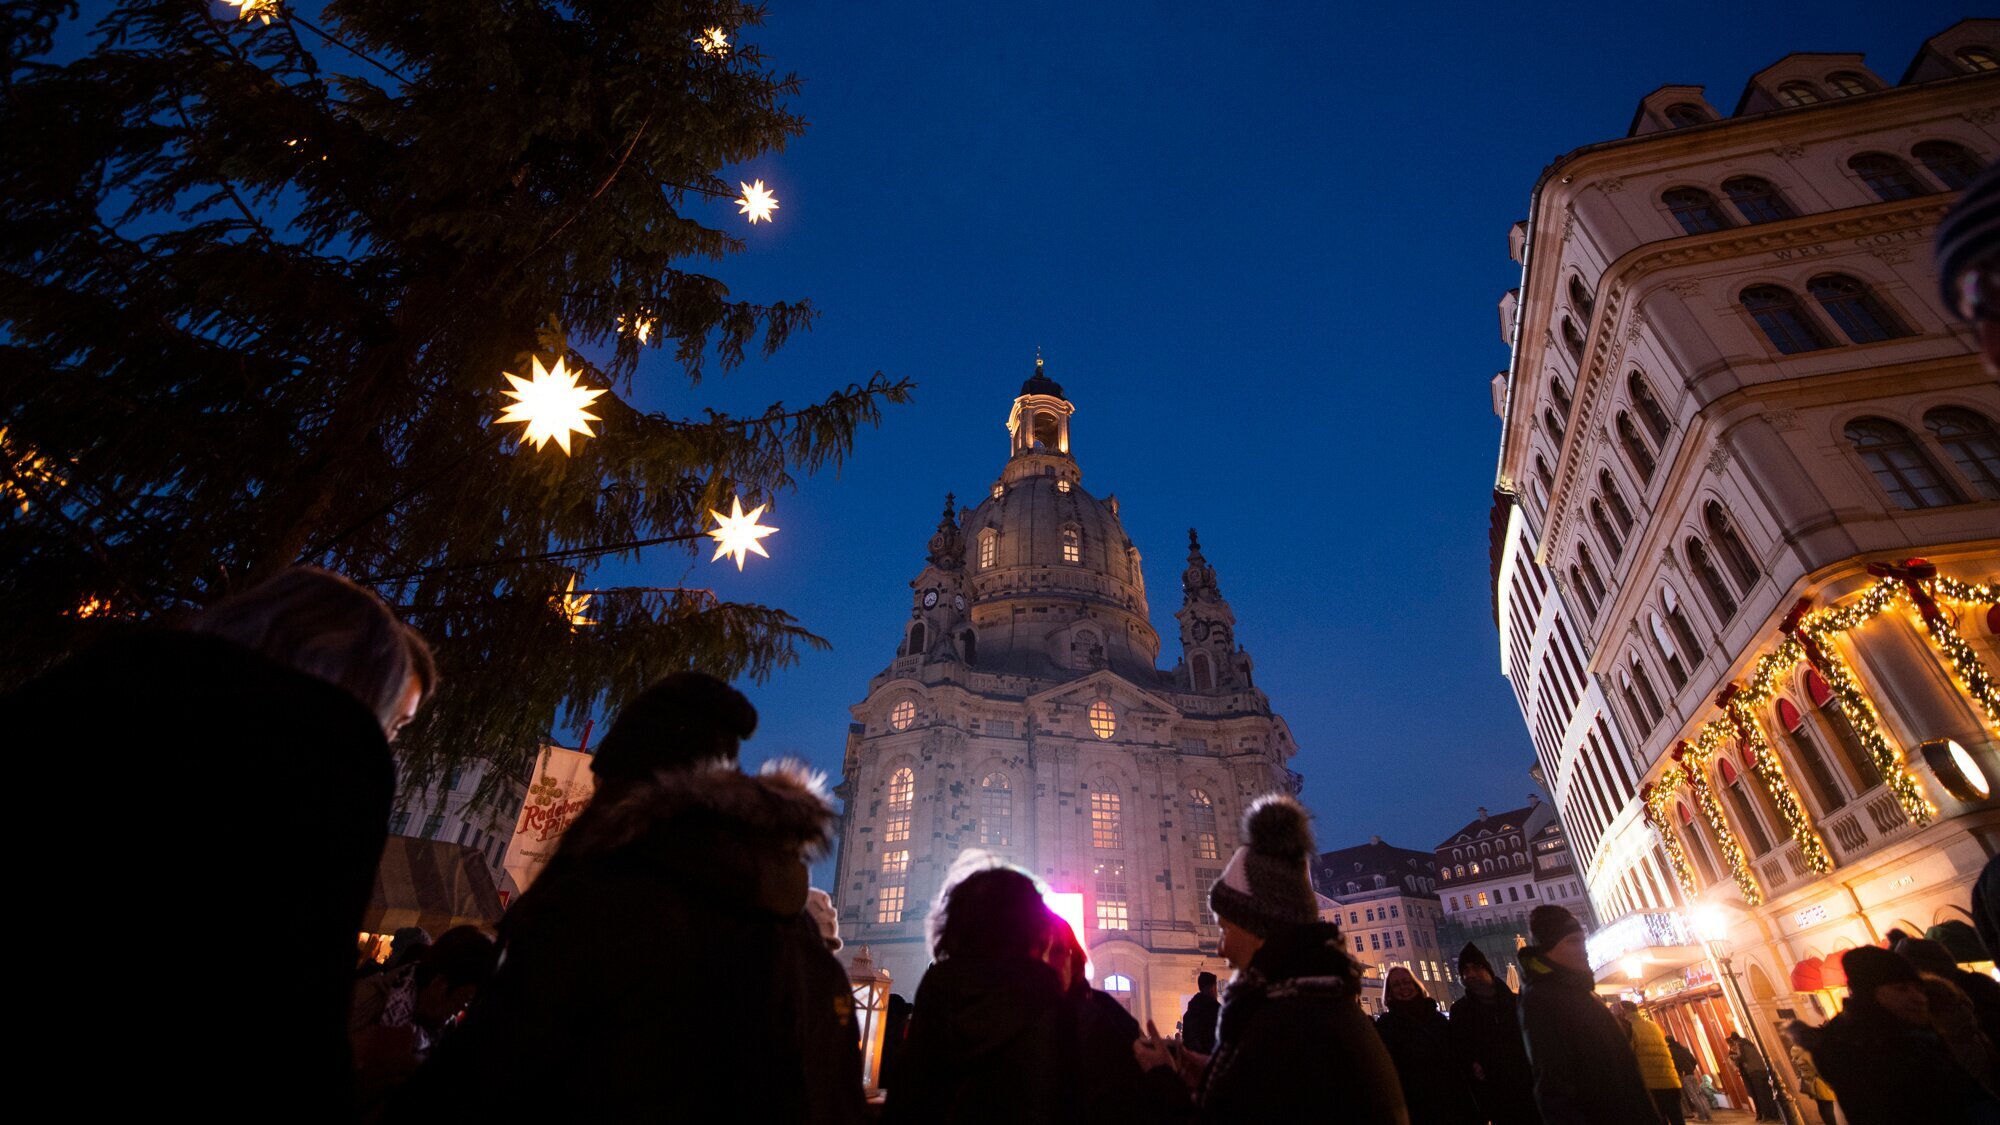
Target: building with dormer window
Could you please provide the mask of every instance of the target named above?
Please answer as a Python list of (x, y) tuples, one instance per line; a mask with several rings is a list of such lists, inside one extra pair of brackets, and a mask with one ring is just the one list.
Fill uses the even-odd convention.
[(1444, 915), (1439, 895), (1436, 863), (1432, 853), (1393, 846), (1374, 835), (1369, 843), (1322, 853), (1312, 865), (1312, 880), (1321, 899), (1320, 919), (1338, 924), (1354, 958), (1363, 966), (1362, 1002), (1369, 1012), (1384, 1011), (1382, 991), (1388, 970), (1402, 966), (1417, 976), (1432, 996), (1444, 1002), (1456, 996), (1456, 950), (1443, 947), (1438, 931)]
[(1235, 618), (1192, 531), (1182, 582), (1180, 657), (1171, 669), (1159, 668), (1160, 638), (1151, 623), (1139, 550), (1123, 530), (1117, 498), (1085, 490), (1070, 427), (1076, 409), (1039, 361), (1008, 414), (1009, 458), (976, 507), (960, 507), (948, 495), (892, 659), (853, 708), (840, 793), (844, 803), (835, 897), (847, 941), (868, 946), (899, 992), (910, 996), (928, 964), (925, 920), (951, 864), (970, 848), (993, 853), (1032, 871), (1057, 892), (1080, 894), (1096, 979), (1138, 1017), (1173, 1026), (1200, 970), (1222, 971), (1206, 894), (1236, 846), (1243, 810), (1256, 797), (1302, 784), (1285, 764), (1297, 752), (1290, 731), (1252, 680), (1253, 661), (1237, 641)]

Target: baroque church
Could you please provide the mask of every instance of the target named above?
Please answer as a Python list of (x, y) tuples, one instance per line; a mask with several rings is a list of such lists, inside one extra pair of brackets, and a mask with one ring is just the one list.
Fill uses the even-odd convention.
[(1160, 669), (1160, 638), (1151, 624), (1139, 551), (1120, 524), (1118, 499), (1085, 491), (1072, 440), (1073, 405), (1038, 361), (1007, 416), (1010, 456), (978, 505), (963, 509), (949, 496), (913, 591), (897, 654), (853, 708), (839, 795), (844, 801), (835, 898), (849, 945), (867, 945), (898, 993), (911, 997), (927, 965), (926, 922), (949, 867), (967, 850), (984, 850), (1030, 870), (1058, 894), (1078, 895), (1096, 982), (1139, 1017), (1172, 1028), (1202, 969), (1224, 973), (1206, 893), (1237, 845), (1243, 809), (1258, 796), (1302, 785), (1286, 764), (1297, 750), (1287, 726), (1253, 682), (1251, 657), (1236, 643), (1234, 616), (1192, 531), (1182, 582), (1179, 658), (1171, 669)]

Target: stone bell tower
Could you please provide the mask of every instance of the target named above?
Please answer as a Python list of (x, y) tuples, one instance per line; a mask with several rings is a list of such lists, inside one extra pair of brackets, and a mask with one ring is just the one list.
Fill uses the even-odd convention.
[(1184, 603), (1176, 615), (1181, 625), (1181, 637), (1184, 653), (1184, 673), (1190, 690), (1203, 693), (1251, 687), (1251, 658), (1235, 645), (1235, 620), (1232, 609), (1220, 593), (1215, 570), (1202, 554), (1197, 532), (1190, 528), (1188, 564), (1182, 575)]

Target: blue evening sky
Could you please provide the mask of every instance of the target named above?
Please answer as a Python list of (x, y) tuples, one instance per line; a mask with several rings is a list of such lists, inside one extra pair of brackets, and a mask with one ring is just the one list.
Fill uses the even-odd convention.
[(1508, 363), (1494, 305), (1519, 279), (1505, 243), (1541, 168), (1560, 152), (1624, 134), (1639, 98), (1663, 83), (1696, 83), (1727, 114), (1751, 74), (1791, 51), (1862, 52), (1885, 81), (1897, 81), (1921, 42), (1965, 14), (1929, 3), (1738, 6), (1703, 19), (1665, 9), (1583, 4), (1558, 14), (1509, 5), (819, 3), (773, 3), (767, 24), (743, 35), (806, 82), (794, 105), (812, 125), (792, 147), (726, 174), (767, 180), (782, 202), (775, 222), (747, 230), (748, 252), (716, 268), (739, 297), (814, 299), (824, 317), (777, 356), (693, 389), (668, 381), (668, 357), (648, 358), (667, 409), (798, 403), (877, 371), (920, 381), (917, 399), (862, 436), (853, 461), (778, 500), (769, 561), (752, 557), (745, 571), (661, 552), (640, 568), (654, 581), (712, 585), (724, 597), (785, 606), (835, 646), (747, 690), (764, 717), (746, 758), (796, 754), (838, 773), (850, 707), (892, 657), (945, 491), (974, 503), (1005, 461), (1004, 417), (1039, 345), (1076, 407), (1072, 447), (1091, 493), (1118, 495), (1126, 528), (1142, 553), (1165, 665), (1174, 663), (1186, 528), (1198, 527), (1264, 689), (1293, 730), (1322, 848), (1384, 838), (1427, 849), (1474, 814), (1525, 802), (1533, 750), (1499, 667), (1488, 589), (1487, 523), (1498, 433), (1487, 382)]

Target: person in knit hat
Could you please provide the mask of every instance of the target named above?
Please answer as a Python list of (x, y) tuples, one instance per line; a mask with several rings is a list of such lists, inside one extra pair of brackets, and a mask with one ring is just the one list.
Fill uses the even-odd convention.
[[(1939, 941), (1911, 936), (1899, 929), (1893, 929), (1885, 936), (1890, 949), (1924, 974), (1935, 977), (1953, 987), (1946, 990), (1930, 989), (1933, 1026), (1952, 1043), (1962, 1063), (1972, 1056), (1987, 1057), (2000, 1042), (2000, 984), (1985, 974), (1961, 969), (1948, 946)], [(1976, 1044), (1963, 1025), (1968, 1015), (1985, 1042)], [(1989, 1061), (1977, 1069), (1989, 1073), (1994, 1067)], [(1939, 1010), (1941, 1004), (1952, 1010), (1949, 1014)], [(1990, 1087), (1996, 1082), (1982, 1076)], [(1962, 1003), (1954, 994), (1963, 995)], [(1969, 1012), (1959, 1011), (1969, 1005)]]
[(1946, 307), (1974, 326), (1981, 354), (1988, 371), (2000, 377), (2000, 162), (1987, 167), (1967, 185), (1960, 199), (1939, 223), (1933, 239), (1938, 276)]
[(1449, 1030), (1461, 1053), (1472, 1062), (1477, 1097), (1484, 1112), (1494, 1125), (1542, 1125), (1533, 1094), (1533, 1074), (1522, 1038), (1517, 996), (1495, 973), (1489, 958), (1475, 945), (1469, 942), (1459, 953), (1456, 967), (1467, 994), (1450, 1007)]
[(1835, 1091), (1841, 1112), (1850, 1125), (1899, 1125), (1918, 1121), (1931, 1125), (1988, 1125), (2000, 1121), (2000, 1101), (1954, 1060), (1942, 1038), (1932, 1029), (1928, 1001), (1919, 971), (1901, 957), (1881, 947), (1866, 946), (1848, 950), (1842, 959), (1851, 995), (1844, 1010), (1821, 1027), (1799, 1033), (1821, 1076)]
[(1596, 997), (1581, 923), (1565, 908), (1546, 903), (1533, 909), (1529, 921), (1533, 942), (1517, 952), (1524, 979), (1521, 1006), (1523, 1032), (1533, 1071), (1536, 1103), (1546, 1125), (1652, 1125), (1660, 1119), (1631, 1046), (1618, 1021)]
[(1208, 896), (1222, 931), (1219, 953), (1236, 971), (1222, 998), (1215, 1053), (1205, 1061), (1175, 1049), (1152, 1028), (1132, 1048), (1155, 1090), (1193, 1087), (1195, 1120), (1207, 1125), (1263, 1122), (1338, 1108), (1343, 1120), (1358, 1125), (1409, 1125), (1395, 1067), (1359, 1005), (1360, 967), (1350, 956), (1337, 925), (1320, 921), (1307, 867), (1314, 847), (1306, 810), (1290, 796), (1276, 794), (1257, 799), (1246, 812), (1242, 846), (1234, 853)]
[(1476, 1098), (1472, 1063), (1450, 1032), (1448, 1019), (1411, 970), (1398, 964), (1388, 970), (1384, 988), (1385, 1011), (1376, 1017), (1375, 1026), (1397, 1071), (1412, 1125), (1483, 1125), (1488, 1119)]

